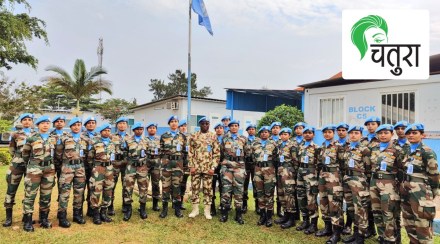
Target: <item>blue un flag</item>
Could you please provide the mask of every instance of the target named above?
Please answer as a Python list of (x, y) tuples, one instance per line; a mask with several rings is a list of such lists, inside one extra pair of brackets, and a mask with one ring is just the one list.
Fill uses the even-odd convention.
[(205, 26), (205, 27), (210, 34), (213, 35), (213, 33), (209, 17), (204, 3), (203, 0), (192, 0), (192, 8), (194, 12), (198, 14), (199, 18), (198, 17), (199, 25)]

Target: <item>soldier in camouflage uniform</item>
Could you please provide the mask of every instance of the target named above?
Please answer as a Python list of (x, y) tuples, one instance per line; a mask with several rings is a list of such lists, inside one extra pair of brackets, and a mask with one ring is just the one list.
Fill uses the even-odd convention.
[(55, 149), (55, 153), (54, 162), (56, 174), (56, 179), (58, 191), (57, 201), (59, 200), (61, 191), (61, 187), (59, 182), (61, 174), (62, 162), (62, 152), (61, 139), (62, 137), (68, 135), (66, 134), (68, 133), (63, 130), (66, 122), (66, 116), (62, 115), (58, 115), (53, 118), (52, 124), (53, 122), (53, 124), (54, 129), (51, 131), (50, 135), (54, 136), (56, 138), (57, 142)]
[(341, 166), (343, 163), (344, 150), (342, 146), (338, 141), (334, 140), (336, 126), (332, 125), (327, 125), (322, 128), (323, 135), (325, 140), (322, 145), (319, 159), (322, 165), (322, 169), (319, 178), (319, 184), (320, 206), (323, 220), (325, 224), (325, 228), (315, 233), (315, 235), (319, 237), (327, 236), (331, 236), (326, 243), (335, 244), (340, 240), (343, 224), (342, 203), (343, 205), (343, 192)]
[(296, 154), (296, 150), (295, 143), (289, 138), (293, 131), (289, 128), (282, 128), (280, 132), (280, 142), (278, 146), (278, 158), (279, 162), (278, 171), (278, 176), (279, 180), (277, 188), (281, 190), (279, 195), (282, 207), (285, 211), (284, 216), (274, 221), (276, 224), (280, 224), (282, 229), (286, 229), (295, 226), (295, 214), (296, 210), (295, 203), (295, 197), (296, 181), (295, 181), (298, 168), (298, 162), (293, 160), (294, 159), (293, 154)]
[[(125, 175), (126, 168), (128, 163), (127, 160), (128, 147), (126, 141), (130, 136), (126, 132), (128, 125), (128, 118), (124, 117), (119, 117), (115, 122), (117, 128), (117, 132), (111, 136), (111, 140), (115, 146), (116, 153), (115, 154), (115, 161), (113, 162), (114, 180), (114, 184), (112, 192), (112, 199), (110, 204), (108, 208), (108, 215), (113, 216), (115, 215), (114, 207), (115, 189), (119, 179), (119, 175), (121, 175), (122, 189), (122, 193), (121, 195), (123, 200), (123, 193), (125, 189), (123, 182)], [(122, 211), (124, 214), (127, 210), (125, 205), (123, 205)]]
[[(89, 151), (88, 159), (92, 161), (93, 167), (92, 172), (92, 176), (90, 180), (90, 185), (91, 195), (90, 200), (93, 210), (93, 224), (99, 225), (103, 222), (112, 222), (111, 218), (107, 216), (107, 210), (111, 203), (112, 199), (112, 195), (115, 183), (114, 180), (114, 172), (113, 163), (115, 160), (116, 149), (117, 145), (111, 140), (111, 124), (106, 123), (97, 128), (97, 132), (101, 134), (92, 140), (92, 145)], [(102, 192), (102, 201), (99, 205), (101, 194)]]
[(34, 133), (32, 127), (34, 115), (29, 113), (25, 113), (19, 116), (20, 125), (15, 128), (17, 129), (11, 136), (9, 146), (9, 151), (12, 156), (11, 164), (6, 174), (7, 189), (4, 204), (6, 211), (6, 219), (2, 226), (7, 227), (12, 226), (12, 221), (13, 207), (15, 204), (15, 196), (20, 183), (26, 171), (26, 166), (27, 162), (24, 161), (22, 157), (22, 149), (26, 142), (27, 138), (31, 136)]
[(318, 157), (320, 153), (320, 150), (318, 145), (314, 143), (313, 139), (315, 134), (315, 128), (310, 126), (306, 126), (303, 131), (304, 140), (299, 146), (295, 160), (299, 162), (299, 166), (297, 180), (297, 196), (303, 218), (302, 224), (295, 229), (299, 231), (304, 231), (305, 234), (311, 234), (317, 232), (318, 208), (317, 202), (318, 186), (318, 181), (319, 171), (321, 166)]
[(68, 123), (71, 130), (69, 134), (62, 136), (60, 145), (62, 150), (62, 158), (58, 160), (63, 162), (61, 170), (61, 175), (59, 181), (60, 186), (59, 187), (60, 190), (58, 204), (58, 212), (57, 216), (59, 220), (59, 226), (65, 228), (69, 228), (71, 224), (67, 219), (67, 210), (71, 189), (73, 185), (73, 221), (79, 224), (85, 224), (82, 211), (82, 206), (86, 181), (84, 163), (85, 153), (84, 151), (87, 147), (87, 140), (81, 133), (82, 122), (80, 118), (75, 117)]
[(32, 219), (32, 214), (34, 210), (34, 204), (39, 188), (40, 190), (39, 204), (40, 220), (40, 226), (43, 228), (51, 228), (51, 224), (48, 220), (48, 216), (50, 208), (51, 195), (55, 180), (55, 168), (53, 160), (55, 152), (56, 138), (49, 134), (50, 122), (50, 118), (47, 116), (42, 116), (34, 123), (38, 126), (39, 132), (34, 134), (27, 139), (22, 151), (22, 155), (24, 162), (28, 162), (26, 170), (26, 175), (24, 180), (25, 188), (25, 197), (23, 201), (24, 224), (23, 229), (28, 232), (34, 231)]
[(125, 206), (125, 210), (123, 220), (127, 221), (131, 218), (132, 212), (132, 203), (133, 201), (132, 196), (134, 187), (136, 181), (139, 189), (139, 200), (140, 206), (139, 211), (141, 219), (146, 219), (147, 217), (146, 207), (148, 186), (148, 173), (150, 169), (147, 164), (146, 159), (147, 142), (143, 135), (144, 131), (142, 123), (137, 122), (133, 124), (132, 128), (134, 135), (130, 136), (126, 141), (128, 149), (128, 164), (125, 172), (124, 183), (124, 196), (123, 203)]
[[(303, 132), (304, 128), (308, 125), (303, 122), (299, 122), (294, 125), (293, 130), (294, 136), (291, 137), (291, 139), (294, 143), (293, 147), (297, 149), (296, 150), (294, 156), (296, 156), (297, 151), (299, 147), (303, 140)], [(296, 211), (294, 212), (294, 216), (295, 220), (300, 220), (300, 214), (301, 212), (299, 206), (297, 195), (297, 189), (296, 186), (294, 190), (295, 190), (294, 194)], [(297, 182), (297, 171), (294, 175), (295, 182)], [(299, 168), (299, 163), (297, 160), (298, 166)]]
[[(370, 149), (378, 145), (379, 141), (377, 137), (376, 138), (375, 130), (380, 126), (381, 122), (380, 118), (376, 116), (372, 116), (368, 118), (367, 119), (364, 123), (368, 131), (368, 135), (365, 137), (361, 139), (361, 144), (368, 147)], [(374, 222), (374, 216), (372, 210), (371, 204), (371, 200), (370, 198), (366, 201), (368, 201), (368, 230), (366, 234), (365, 238), (369, 238), (375, 236), (376, 234), (376, 230)], [(368, 178), (371, 178), (371, 175), (368, 175)]]
[[(220, 162), (216, 168), (213, 177), (212, 186), (213, 194), (212, 192), (211, 215), (215, 216), (217, 212), (216, 206), (215, 204), (216, 194), (215, 192), (217, 183), (218, 181), (218, 187), (220, 195), (221, 195), (222, 191), (222, 185), (220, 171), (221, 167), (221, 163), (223, 160), (223, 155), (221, 152), (220, 157)], [(214, 126), (215, 134), (216, 132), (217, 141), (221, 144), (223, 139), (223, 135), (224, 129), (222, 125), (222, 123), (218, 123)], [(221, 208), (221, 203), (220, 205), (220, 210)]]
[(248, 206), (247, 202), (249, 198), (248, 197), (248, 189), (249, 183), (251, 180), (252, 184), (253, 196), (255, 200), (255, 205), (256, 211), (260, 211), (256, 209), (258, 209), (258, 201), (256, 192), (256, 188), (254, 179), (255, 173), (255, 164), (251, 155), (252, 155), (252, 149), (251, 145), (252, 143), (255, 139), (256, 129), (256, 125), (252, 124), (249, 124), (246, 128), (248, 135), (246, 143), (246, 155), (248, 155), (245, 162), (246, 174), (244, 183), (243, 206), (243, 210), (242, 208), (243, 213), (247, 213)]
[(238, 135), (239, 125), (239, 121), (233, 120), (228, 123), (229, 131), (224, 137), (221, 145), (221, 149), (224, 159), (221, 164), (221, 168), (220, 173), (223, 186), (221, 202), (221, 216), (220, 221), (225, 223), (228, 219), (228, 213), (231, 208), (231, 199), (233, 194), (236, 212), (235, 221), (240, 224), (244, 224), (244, 221), (242, 217), (243, 193), (243, 186), (245, 175), (245, 165), (244, 161), (245, 155), (246, 139), (244, 136)]
[(260, 210), (260, 218), (257, 223), (257, 225), (265, 225), (266, 227), (270, 227), (274, 224), (272, 220), (274, 204), (274, 194), (276, 182), (276, 175), (274, 161), (277, 161), (278, 151), (278, 146), (276, 141), (269, 139), (270, 133), (270, 127), (266, 126), (262, 126), (257, 133), (261, 136), (252, 143), (252, 154), (255, 164), (255, 178), (254, 178), (257, 190), (258, 203)]
[(189, 152), (189, 165), (191, 174), (192, 204), (192, 211), (188, 216), (192, 218), (196, 217), (199, 213), (199, 196), (201, 181), (203, 181), (204, 205), (204, 214), (206, 219), (212, 219), (210, 211), (212, 196), (212, 180), (215, 169), (219, 163), (220, 157), (220, 145), (214, 132), (209, 132), (210, 121), (206, 117), (202, 117), (198, 122), (201, 131), (193, 133), (188, 140)]
[(183, 217), (180, 207), (181, 207), (182, 196), (180, 185), (183, 175), (183, 157), (186, 150), (186, 136), (178, 130), (178, 120), (177, 116), (172, 116), (167, 120), (171, 130), (166, 132), (161, 136), (160, 143), (160, 148), (162, 159), (162, 190), (163, 192), (162, 197), (163, 207), (160, 216), (161, 218), (165, 218), (168, 213), (168, 205), (169, 201), (172, 201), (172, 205), (175, 211), (175, 216), (179, 218)]
[(406, 128), (405, 133), (410, 144), (408, 147), (404, 147), (403, 152), (402, 173), (400, 191), (403, 222), (411, 243), (433, 243), (433, 221), (436, 211), (436, 206), (433, 198), (440, 196), (440, 188), (439, 183), (440, 177), (438, 167), (437, 157), (434, 151), (422, 142), (422, 138), (424, 138), (424, 125), (419, 123), (414, 123)]
[(229, 132), (229, 125), (228, 127), (230, 120), (231, 122), (231, 116), (225, 115), (227, 116), (223, 116), (221, 120), (222, 124), (223, 122), (223, 126), (224, 134), (225, 134)]
[(152, 188), (152, 194), (153, 208), (152, 206), (153, 211), (159, 211), (160, 209), (158, 205), (160, 198), (160, 185), (161, 171), (160, 148), (160, 136), (156, 135), (157, 125), (156, 123), (150, 123), (145, 126), (149, 135), (145, 138), (147, 145), (147, 166), (149, 169), (149, 176), (151, 180)]
[[(182, 196), (182, 200), (180, 203), (180, 209), (183, 210), (187, 210), (184, 206), (184, 200), (183, 200), (186, 193), (188, 178), (190, 173), (188, 163), (188, 153), (189, 149), (187, 147), (184, 152), (183, 169), (184, 173), (180, 184), (180, 191)], [(178, 127), (180, 132), (187, 138), (189, 137), (187, 130), (187, 124), (186, 120), (181, 120)]]
[[(350, 211), (349, 207), (347, 213), (355, 222), (354, 227), (354, 234), (346, 239), (343, 240), (344, 243), (364, 243), (365, 236), (368, 231), (368, 215), (367, 208), (370, 195), (368, 187), (369, 185), (369, 177), (371, 173), (371, 168), (370, 157), (371, 153), (368, 147), (364, 146), (360, 142), (362, 135), (363, 127), (359, 126), (351, 126), (348, 131), (350, 138), (350, 144), (345, 149), (344, 157), (346, 172), (343, 180), (344, 186), (349, 188), (343, 191), (351, 193), (344, 195), (347, 206), (354, 203), (354, 212)], [(349, 202), (351, 198), (354, 202)]]
[[(275, 161), (275, 168), (276, 180), (276, 184), (275, 186), (277, 194), (276, 197), (276, 202), (277, 216), (281, 218), (281, 217), (285, 216), (284, 215), (282, 208), (282, 205), (280, 201), (280, 195), (282, 194), (282, 190), (279, 189), (278, 185), (280, 184), (279, 181), (280, 181), (278, 177), (278, 163), (279, 162)], [(273, 122), (270, 127), (270, 135), (271, 133), (270, 139), (274, 140), (277, 144), (279, 141), (279, 133), (281, 129), (281, 122)]]
[[(94, 117), (87, 117), (83, 122), (84, 125), (86, 129), (82, 134), (83, 138), (86, 139), (87, 145), (83, 150), (84, 150), (84, 166), (85, 170), (86, 182), (85, 186), (87, 189), (87, 193), (86, 197), (83, 197), (84, 201), (87, 201), (87, 216), (92, 217), (93, 217), (93, 212), (90, 201), (90, 194), (91, 192), (89, 186), (91, 185), (89, 184), (92, 173), (93, 164), (92, 160), (89, 160), (88, 157), (89, 148), (91, 148), (93, 138), (98, 135), (94, 130), (95, 130), (96, 126), (96, 118)], [(81, 205), (81, 213), (83, 213), (82, 207)]]
[(392, 139), (394, 127), (389, 124), (384, 124), (380, 126), (375, 131), (380, 142), (377, 146), (371, 148), (371, 158), (372, 178), (370, 184), (370, 193), (373, 213), (379, 237), (380, 243), (396, 243), (396, 226), (395, 219), (398, 213), (398, 207), (400, 200), (397, 177), (398, 170), (401, 164), (401, 151), (395, 147), (391, 139)]

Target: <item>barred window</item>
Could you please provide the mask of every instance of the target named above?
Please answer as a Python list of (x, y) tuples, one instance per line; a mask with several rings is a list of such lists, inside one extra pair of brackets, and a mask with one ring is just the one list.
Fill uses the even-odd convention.
[(382, 105), (381, 109), (382, 115), (382, 123), (393, 124), (401, 120), (405, 120), (410, 123), (414, 123), (415, 119), (415, 92), (403, 92), (399, 93), (394, 93), (382, 94)]
[(320, 127), (322, 127), (328, 124), (334, 124), (339, 123), (344, 120), (344, 98), (340, 97), (341, 98), (332, 98), (320, 99), (320, 120), (319, 118), (320, 124), (319, 122)]

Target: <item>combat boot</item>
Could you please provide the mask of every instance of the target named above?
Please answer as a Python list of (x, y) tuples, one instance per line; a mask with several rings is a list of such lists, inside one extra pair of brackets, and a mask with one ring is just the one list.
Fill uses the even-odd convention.
[(330, 236), (333, 234), (332, 231), (332, 225), (330, 220), (326, 220), (324, 221), (325, 225), (324, 229), (320, 230), (315, 233), (315, 236), (319, 237)]
[(100, 214), (101, 220), (104, 222), (112, 222), (112, 219), (109, 217), (107, 215), (108, 211), (107, 213), (107, 208), (101, 207)]
[(396, 230), (395, 228), (396, 235), (395, 233), (396, 239), (396, 244), (401, 244), (401, 217), (399, 213), (398, 217), (397, 215), (395, 220), (396, 226)]
[(59, 226), (63, 228), (68, 228), (72, 225), (71, 224), (67, 219), (67, 215), (66, 211), (59, 211), (57, 215), (59, 223)]
[(155, 211), (160, 211), (160, 209), (158, 205), (159, 199), (153, 198), (153, 205), (152, 210)]
[(355, 237), (357, 238), (353, 241), (348, 243), (349, 244), (364, 244), (365, 238), (365, 237), (360, 234), (359, 234)]
[(258, 205), (258, 201), (256, 198), (255, 203), (255, 210), (256, 214), (260, 215), (261, 214), (261, 210)]
[(168, 202), (163, 202), (162, 205), (162, 211), (160, 215), (159, 216), (160, 218), (164, 218), (167, 217), (168, 211)]
[(355, 225), (353, 229), (353, 235), (352, 235), (347, 238), (341, 241), (344, 243), (350, 243), (356, 240), (357, 236), (359, 235), (358, 231), (358, 227)]
[(287, 229), (292, 227), (295, 226), (295, 218), (294, 213), (289, 212), (285, 213), (288, 217), (288, 221), (282, 224), (281, 223), (281, 228), (283, 229)]
[(181, 209), (182, 203), (179, 201), (175, 203), (175, 207), (174, 208), (175, 212), (175, 216), (179, 218), (182, 218), (183, 216), (182, 212), (181, 214)]
[(89, 202), (87, 200), (87, 210), (86, 215), (89, 217), (94, 217), (94, 211), (91, 206)]
[(267, 210), (266, 215), (266, 221), (265, 226), (268, 227), (272, 227), (273, 223), (272, 217), (273, 215), (273, 210)]
[(308, 214), (304, 214), (303, 212), (303, 221), (300, 226), (296, 227), (296, 228), (297, 231), (301, 231), (306, 229), (310, 226), (310, 222)]
[(368, 213), (368, 227), (364, 238), (367, 239), (371, 237), (373, 237), (377, 235), (374, 221), (374, 217), (372, 212), (371, 209)]
[(342, 227), (338, 226), (333, 226), (333, 233), (331, 237), (326, 241), (326, 244), (337, 244), (341, 239), (341, 237)]
[(12, 225), (12, 218), (13, 208), (6, 208), (6, 218), (4, 224), (3, 222), (3, 227), (8, 227)]
[[(114, 216), (115, 214), (113, 202), (113, 200), (112, 200), (110, 205), (107, 210), (107, 214), (110, 216)], [(122, 212), (125, 212), (125, 210), (123, 206)]]
[(50, 223), (48, 219), (49, 211), (45, 211), (47, 212), (39, 212), (41, 213), (40, 226), (41, 227), (47, 229), (53, 228), (52, 227), (51, 221)]
[(219, 222), (227, 222), (228, 220), (228, 213), (229, 209), (226, 207), (222, 207), (221, 210), (221, 216), (219, 220), (221, 221)]
[(281, 218), (281, 217), (285, 216), (284, 215), (282, 211), (282, 208), (281, 203), (282, 202), (278, 201), (276, 203), (277, 208), (276, 206), (277, 212), (277, 216)]
[(242, 213), (245, 214), (247, 212), (248, 208), (248, 204), (247, 200), (243, 200), (243, 202)]
[[(180, 204), (178, 204), (180, 208), (180, 210), (186, 210), (185, 206), (184, 208), (184, 204), (183, 200), (179, 202), (178, 203)], [(181, 198), (183, 199), (183, 197)]]
[(311, 234), (315, 233), (317, 230), (317, 222), (318, 218), (316, 217), (314, 218), (312, 218), (310, 222), (310, 226), (305, 230), (304, 229), (304, 233), (308, 235)]
[(296, 209), (296, 212), (292, 214), (294, 215), (294, 219), (299, 221), (300, 219), (300, 213), (299, 209)]
[(205, 205), (204, 208), (204, 212), (205, 218), (211, 220), (209, 219), (213, 219), (212, 218), (210, 211), (210, 206), (212, 205)]
[(192, 211), (189, 215), (190, 218), (194, 218), (199, 215), (199, 204), (193, 204), (192, 207)]
[(29, 232), (33, 232), (34, 230), (32, 219), (32, 213), (28, 213), (30, 214), (24, 214), (23, 218), (24, 222), (23, 220), (24, 224), (23, 227), (24, 231)]
[(216, 216), (217, 213), (216, 208), (215, 201), (213, 200), (211, 205), (210, 208), (210, 212), (211, 216)]
[(266, 211), (261, 209), (260, 210), (260, 217), (257, 223), (257, 225), (265, 225), (266, 223)]
[(73, 211), (73, 222), (80, 224), (85, 224), (86, 222), (84, 218), (82, 213), (82, 209), (78, 209), (74, 208)]
[(244, 223), (244, 221), (242, 215), (242, 210), (239, 206), (237, 209), (236, 207), (236, 213), (235, 220), (238, 224), (243, 225)]
[(100, 211), (98, 207), (97, 209), (92, 209), (93, 211), (93, 223), (96, 225), (101, 225), (102, 223), (100, 215)]
[(351, 215), (347, 214), (347, 216), (346, 220), (345, 225), (342, 231), (342, 235), (347, 235), (351, 234), (352, 228), (352, 220)]
[(282, 224), (283, 224), (289, 220), (289, 217), (287, 213), (285, 213), (284, 216), (275, 220), (274, 223), (279, 225)]
[(124, 221), (128, 221), (131, 218), (132, 214), (132, 205), (130, 204), (124, 204), (125, 208), (125, 212), (123, 214), (123, 219)]
[(148, 215), (147, 217), (146, 207), (146, 203), (140, 203), (140, 208), (138, 209), (139, 213), (141, 219), (147, 219)]

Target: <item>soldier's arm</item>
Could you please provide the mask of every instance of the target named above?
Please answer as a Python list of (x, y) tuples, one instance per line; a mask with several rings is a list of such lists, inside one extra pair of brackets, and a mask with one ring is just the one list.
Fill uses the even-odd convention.
[[(292, 161), (293, 167), (295, 172), (297, 172), (299, 167), (298, 152), (298, 150), (297, 146), (293, 145), (290, 150), (291, 155), (292, 157)], [(297, 177), (294, 174), (295, 178)]]
[(15, 154), (16, 147), (16, 143), (15, 139), (16, 135), (14, 132), (10, 137), (11, 137), (9, 144), (9, 151), (12, 156), (16, 155)]
[(188, 166), (191, 168), (195, 167), (193, 158), (194, 156), (194, 140), (193, 135), (192, 135), (188, 137), (187, 145), (189, 146), (188, 157)]
[(274, 144), (274, 149), (272, 154), (273, 160), (279, 162), (279, 152), (278, 154), (279, 150), (278, 146), (275, 142)]
[(212, 155), (213, 163), (212, 167), (215, 168), (219, 165), (220, 161), (221, 152), (220, 148), (220, 144), (217, 139), (216, 141), (215, 135), (213, 138), (214, 142), (213, 141)]
[(160, 145), (159, 154), (162, 155), (163, 155), (165, 151), (164, 148), (165, 148), (164, 145), (163, 135), (161, 136), (160, 137)]
[(30, 155), (32, 147), (31, 146), (31, 141), (28, 137), (28, 139), (22, 149), (22, 154), (23, 160), (26, 164), (29, 160), (31, 155)]
[(362, 151), (364, 165), (365, 169), (365, 174), (367, 178), (368, 182), (370, 182), (371, 176), (371, 171), (372, 167), (371, 162), (371, 152), (369, 148), (367, 147), (366, 146), (363, 152)]
[(92, 163), (95, 156), (95, 149), (93, 145), (93, 143), (91, 140), (90, 143), (88, 155), (87, 160), (88, 158), (88, 163)]
[(435, 152), (428, 148), (424, 152), (422, 156), (423, 162), (426, 162), (426, 166), (428, 179), (428, 182), (431, 187), (434, 196), (440, 196), (440, 187), (439, 183), (440, 179), (440, 175), (438, 169), (437, 157)]
[(62, 161), (64, 149), (65, 141), (67, 138), (62, 137), (61, 140), (62, 141), (58, 144), (56, 144), (55, 151), (55, 156), (54, 154), (55, 158), (54, 156), (55, 161), (59, 161), (60, 162)]

